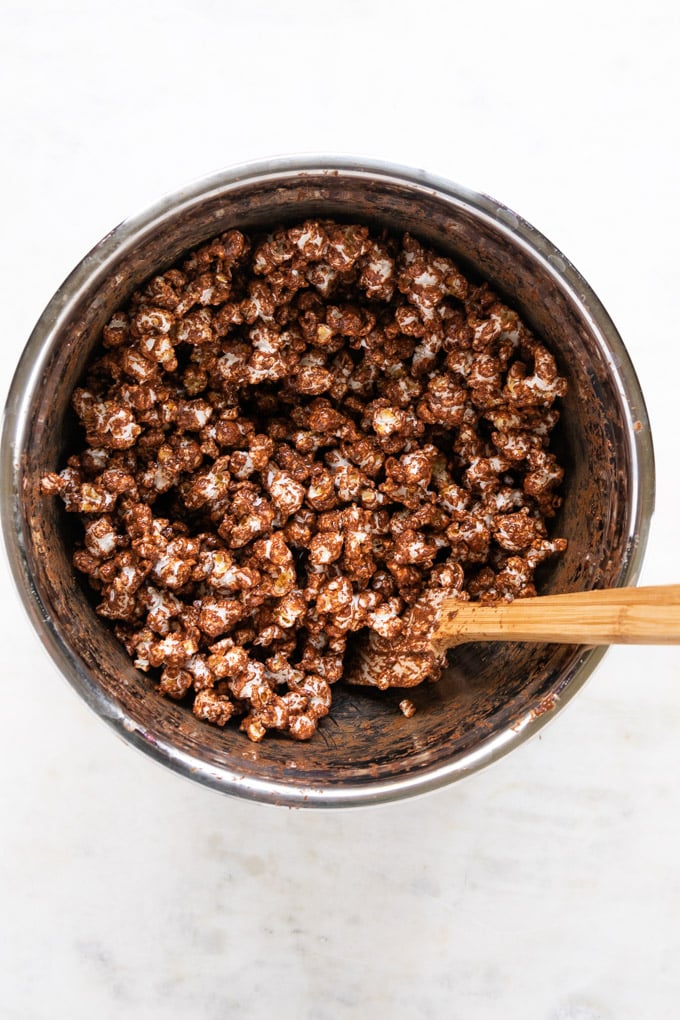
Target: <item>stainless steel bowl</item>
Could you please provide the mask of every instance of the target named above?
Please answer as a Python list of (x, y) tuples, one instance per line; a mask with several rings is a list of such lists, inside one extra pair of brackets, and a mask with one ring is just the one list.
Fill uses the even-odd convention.
[(412, 691), (418, 712), (408, 720), (397, 709), (400, 693), (335, 687), (332, 713), (310, 743), (272, 737), (255, 746), (236, 729), (219, 730), (197, 721), (189, 710), (156, 696), (94, 612), (70, 564), (69, 527), (55, 500), (39, 496), (39, 477), (60, 465), (68, 433), (70, 395), (106, 319), (145, 278), (168, 267), (187, 249), (233, 225), (250, 230), (316, 214), (384, 225), (396, 232), (409, 230), (491, 282), (550, 345), (570, 382), (558, 438), (567, 473), (566, 498), (554, 532), (569, 539), (568, 551), (545, 576), (546, 591), (565, 591), (635, 583), (641, 563), (654, 501), (653, 453), (647, 414), (633, 367), (611, 320), (588, 285), (560, 252), (520, 217), (496, 201), (420, 171), (387, 164), (336, 157), (279, 159), (224, 170), (181, 190), (113, 230), (80, 263), (49, 303), (29, 340), (16, 371), (6, 407), (2, 451), (2, 514), (6, 545), (19, 592), (40, 638), (77, 693), (130, 743), (176, 771), (225, 793), (278, 804), (323, 807), (367, 804), (406, 797), (456, 780), (499, 758), (533, 734), (578, 691), (604, 653), (586, 647), (475, 645), (461, 648), (442, 682)]

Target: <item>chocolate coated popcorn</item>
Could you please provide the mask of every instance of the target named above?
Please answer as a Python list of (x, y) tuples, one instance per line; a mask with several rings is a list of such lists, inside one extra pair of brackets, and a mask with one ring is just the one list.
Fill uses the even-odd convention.
[[(233, 229), (190, 253), (175, 267), (153, 278), (113, 315), (71, 403), (83, 429), (84, 445), (58, 474), (45, 474), (41, 487), (83, 520), (82, 538), (72, 560), (98, 595), (97, 613), (110, 621), (137, 668), (150, 675), (159, 694), (191, 705), (197, 718), (221, 727), (236, 717), (250, 740), (260, 741), (269, 730), (308, 740), (331, 707), (331, 686), (342, 678), (349, 644), (368, 637), (376, 649), (407, 643), (412, 622), (448, 595), (490, 601), (534, 595), (534, 569), (567, 543), (548, 534), (546, 522), (558, 509), (563, 471), (548, 447), (566, 385), (550, 352), (487, 285), (469, 281), (450, 259), (427, 249), (414, 237), (371, 233), (366, 226), (313, 220), (252, 239)], [(434, 655), (420, 679), (437, 680), (443, 663)], [(399, 707), (407, 718), (416, 709), (406, 698)]]

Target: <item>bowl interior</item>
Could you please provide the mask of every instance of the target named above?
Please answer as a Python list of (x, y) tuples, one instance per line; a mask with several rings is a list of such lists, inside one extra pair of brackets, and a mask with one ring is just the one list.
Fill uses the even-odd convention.
[(473, 645), (460, 648), (442, 682), (411, 691), (418, 713), (406, 720), (396, 707), (403, 694), (335, 686), (333, 710), (311, 742), (300, 744), (274, 735), (255, 746), (237, 729), (220, 730), (198, 722), (187, 709), (150, 693), (147, 679), (136, 670), (92, 608), (71, 567), (64, 517), (55, 500), (42, 498), (37, 488), (42, 473), (62, 465), (71, 393), (105, 321), (141, 281), (173, 263), (184, 250), (232, 226), (249, 229), (321, 215), (384, 225), (396, 232), (407, 230), (459, 261), (465, 269), (486, 278), (550, 346), (570, 384), (557, 439), (566, 472), (565, 502), (552, 531), (569, 539), (568, 551), (544, 573), (544, 591), (567, 591), (633, 582), (631, 551), (639, 537), (638, 465), (633, 423), (638, 416), (645, 422), (644, 408), (631, 406), (629, 366), (613, 355), (593, 307), (574, 290), (575, 273), (541, 237), (493, 202), (463, 191), (358, 169), (318, 170), (310, 169), (227, 177), (163, 203), (142, 219), (124, 224), (86, 258), (48, 308), (36, 330), (42, 347), (23, 400), (30, 408), (16, 457), (19, 495), (14, 516), (45, 639), (72, 683), (100, 714), (126, 730), (131, 740), (166, 763), (229, 792), (292, 803), (371, 799), (371, 790), (427, 786), (470, 770), (550, 709), (582, 683), (592, 651), (567, 646)]

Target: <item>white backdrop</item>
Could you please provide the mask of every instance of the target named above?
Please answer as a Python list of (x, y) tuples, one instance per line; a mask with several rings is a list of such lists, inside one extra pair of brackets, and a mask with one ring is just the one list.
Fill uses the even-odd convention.
[[(412, 802), (346, 813), (304, 813), (231, 801), (178, 778), (126, 747), (76, 698), (41, 649), (22, 611), (3, 560), (2, 850), (0, 1015), (9, 1019), (221, 1020), (228, 1017), (333, 1020), (393, 1017), (457, 1020), (660, 1020), (678, 1016), (680, 936), (680, 649), (613, 649), (577, 700), (533, 741), (479, 776)], [(522, 214), (564, 251), (600, 295), (628, 345), (648, 402), (657, 455), (657, 505), (643, 582), (679, 581), (677, 437), (680, 264), (678, 9), (673, 0), (626, 3), (456, 2), (166, 1), (4, 0), (0, 17), (2, 241), (0, 248), (3, 396), (27, 336), (51, 294), (83, 254), (118, 221), (187, 181), (223, 165), (272, 154), (327, 151), (363, 154), (418, 166), (493, 195)]]

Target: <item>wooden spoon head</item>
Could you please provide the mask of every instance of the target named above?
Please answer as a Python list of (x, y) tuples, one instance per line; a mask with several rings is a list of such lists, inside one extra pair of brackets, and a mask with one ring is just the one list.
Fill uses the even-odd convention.
[[(375, 631), (371, 631), (357, 640), (350, 667), (345, 676), (346, 683), (375, 686), (381, 689), (392, 687), (407, 688), (417, 686), (425, 681), (438, 679), (446, 661), (445, 646), (434, 646), (432, 639), (439, 620), (440, 608), (446, 598), (451, 606), (450, 592), (429, 592), (427, 597), (414, 605), (408, 615), (403, 632), (396, 638), (381, 638)], [(455, 610), (450, 608), (446, 610), (449, 616), (455, 616)], [(447, 640), (446, 647), (450, 647), (452, 642)]]
[(349, 669), (344, 678), (346, 682), (355, 685), (375, 686), (382, 690), (391, 687), (407, 688), (413, 687), (438, 676), (444, 661), (444, 656), (439, 654), (429, 645), (416, 650), (404, 640), (395, 642), (386, 648), (374, 639), (374, 631), (356, 641)]

